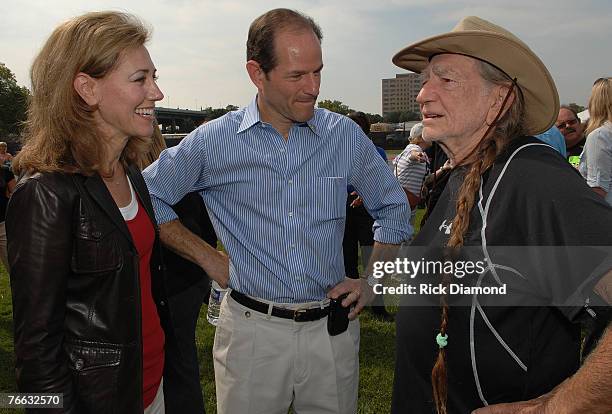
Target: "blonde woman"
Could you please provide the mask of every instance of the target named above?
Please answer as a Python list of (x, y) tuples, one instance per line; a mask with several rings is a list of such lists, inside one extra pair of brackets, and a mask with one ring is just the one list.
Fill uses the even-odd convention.
[(146, 151), (153, 131), (154, 106), (164, 96), (156, 84), (156, 69), (144, 45), (149, 37), (148, 29), (133, 15), (115, 12), (95, 12), (73, 18), (55, 29), (34, 61), (31, 72), (33, 98), (30, 107), (23, 149), (14, 159), (13, 168), (21, 178), (9, 204), (6, 220), (14, 315), (17, 384), (20, 392), (63, 393), (63, 413), (163, 413), (164, 324), (168, 319), (158, 237), (150, 198), (136, 162), (140, 153)]
[(13, 154), (8, 153), (7, 150), (8, 147), (6, 142), (0, 142), (0, 164), (3, 164), (12, 161), (13, 156), (11, 155)]
[(600, 78), (594, 83), (588, 105), (590, 117), (586, 131), (587, 138), (579, 166), (579, 170), (591, 188), (598, 194), (605, 198), (608, 204), (612, 205), (612, 78)]

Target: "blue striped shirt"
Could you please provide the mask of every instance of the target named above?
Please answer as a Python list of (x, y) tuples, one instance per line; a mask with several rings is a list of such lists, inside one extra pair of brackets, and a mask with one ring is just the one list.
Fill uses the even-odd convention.
[(191, 191), (200, 191), (211, 217), (212, 223), (230, 258), (230, 287), (246, 294), (275, 302), (294, 303), (323, 300), (328, 290), (344, 279), (342, 246), (345, 218), (346, 189), (349, 184), (355, 187), (375, 219), (374, 236), (378, 242), (397, 244), (409, 238), (412, 232), (409, 222), (410, 211), (403, 190), (370, 141), (356, 124), (348, 118), (322, 109), (315, 109), (314, 117), (307, 123), (292, 125), (287, 141), (269, 123), (261, 122), (255, 98), (249, 106), (202, 125), (182, 140), (178, 146), (163, 151), (158, 160), (143, 172), (151, 195), (159, 224), (178, 218), (170, 207)]

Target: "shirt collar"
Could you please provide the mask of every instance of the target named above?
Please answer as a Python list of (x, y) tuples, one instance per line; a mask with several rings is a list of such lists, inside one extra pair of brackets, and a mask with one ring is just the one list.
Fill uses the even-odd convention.
[(244, 116), (240, 125), (236, 133), (240, 133), (244, 131), (261, 122), (261, 121), (257, 105), (257, 95), (245, 109)]
[[(247, 130), (258, 123), (262, 122), (260, 116), (257, 104), (257, 94), (250, 103), (245, 109), (243, 118), (237, 131), (237, 134)], [(318, 127), (319, 122), (317, 114), (317, 109), (315, 108), (314, 116), (308, 121), (303, 123), (299, 123), (295, 125), (308, 127), (314, 134), (321, 137), (319, 125)]]

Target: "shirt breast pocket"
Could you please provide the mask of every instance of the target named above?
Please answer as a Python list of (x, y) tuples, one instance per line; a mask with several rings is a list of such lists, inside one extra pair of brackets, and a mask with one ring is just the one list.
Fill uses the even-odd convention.
[(315, 178), (315, 194), (313, 195), (315, 212), (314, 213), (325, 220), (332, 220), (341, 219), (345, 218), (347, 193), (347, 181), (346, 177), (334, 176), (325, 176)]
[(85, 274), (94, 275), (115, 272), (121, 269), (123, 262), (123, 256), (117, 238), (118, 229), (109, 224), (103, 223), (97, 223), (90, 219), (82, 217), (76, 232), (75, 241), (73, 247), (72, 264), (71, 264), (73, 272), (80, 274)]

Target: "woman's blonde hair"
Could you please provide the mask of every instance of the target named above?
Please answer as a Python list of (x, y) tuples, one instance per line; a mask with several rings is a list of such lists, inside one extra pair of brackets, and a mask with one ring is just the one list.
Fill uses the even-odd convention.
[(154, 124), (154, 132), (151, 140), (148, 147), (148, 151), (143, 153), (139, 154), (137, 158), (136, 163), (141, 171), (143, 170), (159, 158), (160, 153), (167, 148), (166, 144), (158, 124)]
[(602, 126), (607, 121), (612, 121), (612, 78), (600, 78), (594, 83), (588, 104), (589, 114), (589, 119), (586, 131), (587, 136), (594, 130)]
[[(88, 13), (74, 18), (58, 26), (48, 39), (33, 63), (31, 70), (32, 98), (29, 106), (24, 137), (23, 149), (13, 162), (13, 167), (16, 173), (28, 171), (53, 172), (78, 172), (89, 175), (101, 170), (106, 153), (104, 144), (94, 125), (93, 113), (95, 109), (88, 105), (74, 89), (73, 84), (76, 75), (82, 72), (94, 78), (103, 78), (117, 66), (123, 51), (144, 45), (149, 38), (151, 32), (138, 18), (129, 14), (111, 11)], [(120, 159), (125, 164), (132, 164), (139, 153), (146, 151), (148, 138), (130, 137)]]

